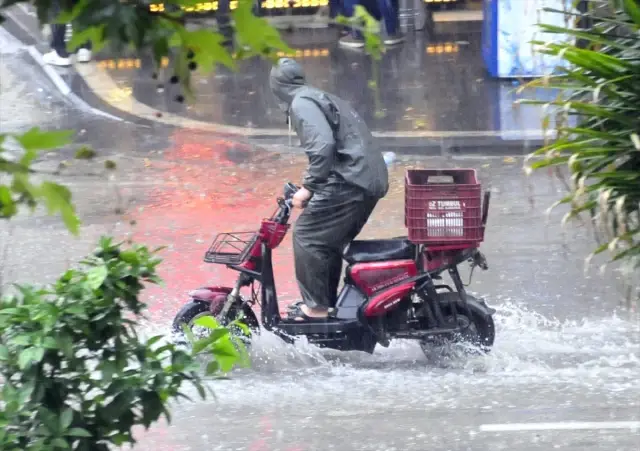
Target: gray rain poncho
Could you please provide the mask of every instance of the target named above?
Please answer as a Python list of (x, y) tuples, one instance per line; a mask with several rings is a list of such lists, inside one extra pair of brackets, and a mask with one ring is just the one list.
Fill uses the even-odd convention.
[(309, 167), (304, 179), (303, 185), (315, 194), (336, 181), (342, 181), (361, 188), (372, 197), (381, 198), (386, 195), (388, 188), (388, 176), (386, 164), (366, 124), (348, 103), (334, 96), (307, 85), (304, 73), (300, 65), (292, 59), (283, 58), (271, 69), (270, 86), (282, 109), (288, 114), (293, 128), (296, 132), (309, 159)]
[(312, 198), (296, 222), (293, 237), (296, 275), (304, 303), (311, 308), (333, 307), (336, 301), (337, 291), (342, 265), (342, 251), (357, 235), (366, 223), (378, 200), (386, 195), (388, 188), (388, 171), (382, 155), (367, 126), (354, 109), (346, 102), (339, 98), (307, 85), (303, 70), (297, 62), (284, 57), (271, 69), (270, 86), (282, 109), (287, 115), (309, 160), (308, 168), (303, 178), (303, 186), (313, 193)]

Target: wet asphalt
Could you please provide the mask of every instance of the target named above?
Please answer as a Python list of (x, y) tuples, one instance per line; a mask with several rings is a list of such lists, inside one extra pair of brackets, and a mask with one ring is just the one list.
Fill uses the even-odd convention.
[[(489, 272), (475, 272), (470, 291), (482, 296), (497, 310), (497, 340), (492, 354), (467, 359), (427, 361), (418, 346), (409, 342), (396, 343), (371, 355), (322, 351), (307, 345), (287, 346), (266, 332), (256, 339), (252, 352), (253, 368), (234, 373), (230, 380), (211, 382), (218, 399), (176, 405), (171, 426), (160, 425), (139, 434), (139, 451), (235, 450), (268, 451), (356, 450), (387, 451), (581, 450), (631, 451), (640, 448), (638, 429), (553, 431), (486, 432), (483, 425), (503, 423), (640, 421), (640, 328), (636, 317), (620, 308), (624, 301), (623, 276), (611, 268), (600, 274), (596, 266), (585, 272), (584, 260), (594, 246), (590, 227), (577, 223), (561, 228), (562, 209), (547, 215), (546, 210), (563, 192), (562, 184), (544, 171), (528, 178), (523, 174), (521, 158), (470, 158), (444, 159), (404, 156), (391, 169), (391, 191), (374, 213), (362, 236), (384, 238), (403, 233), (403, 174), (407, 167), (475, 167), (482, 182), (493, 195), (484, 250), (490, 265)], [(81, 237), (71, 238), (58, 220), (37, 212), (0, 226), (2, 284), (48, 282), (92, 249), (101, 234), (128, 236), (141, 243), (167, 246), (161, 271), (166, 284), (146, 291), (151, 313), (142, 333), (169, 332), (168, 323), (185, 299), (185, 292), (204, 284), (233, 282), (233, 273), (202, 263), (202, 256), (216, 232), (254, 229), (260, 218), (271, 213), (284, 181), (298, 180), (305, 166), (303, 155), (276, 151), (220, 136), (162, 127), (142, 127), (98, 118), (77, 109), (28, 68), (21, 52), (0, 54), (0, 130), (23, 130), (37, 123), (52, 128), (71, 127), (79, 131), (74, 147), (42, 157), (35, 168), (48, 173), (65, 166), (59, 175), (44, 174), (70, 186), (83, 224)], [(276, 253), (278, 293), (283, 304), (297, 298), (291, 265), (290, 237)], [(92, 162), (70, 161), (77, 145), (91, 144), (99, 153)], [(112, 173), (104, 169), (105, 160), (115, 161), (118, 169)]]

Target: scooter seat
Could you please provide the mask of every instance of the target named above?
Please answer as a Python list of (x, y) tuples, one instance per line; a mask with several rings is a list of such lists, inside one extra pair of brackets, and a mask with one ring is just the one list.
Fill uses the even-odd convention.
[(416, 246), (405, 238), (398, 238), (378, 240), (368, 240), (352, 241), (346, 249), (343, 255), (344, 259), (350, 264), (368, 262), (374, 262), (396, 260), (415, 259)]

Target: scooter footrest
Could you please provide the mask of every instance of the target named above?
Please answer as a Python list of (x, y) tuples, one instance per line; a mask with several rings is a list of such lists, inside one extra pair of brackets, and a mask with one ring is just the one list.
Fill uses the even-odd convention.
[(340, 320), (333, 318), (327, 318), (327, 321), (301, 321), (293, 319), (284, 319), (276, 326), (283, 332), (291, 336), (300, 335), (323, 334), (342, 334), (356, 327), (360, 327), (358, 321), (350, 321)]
[(424, 335), (435, 335), (460, 332), (462, 329), (458, 327), (439, 327), (441, 328), (436, 328), (430, 329), (424, 333), (426, 334)]

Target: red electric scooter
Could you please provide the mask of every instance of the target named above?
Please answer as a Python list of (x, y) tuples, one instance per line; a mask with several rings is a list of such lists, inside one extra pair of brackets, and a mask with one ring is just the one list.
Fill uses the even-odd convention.
[[(291, 343), (301, 335), (318, 346), (344, 350), (357, 350), (372, 353), (377, 343), (386, 347), (393, 338), (418, 340), (423, 347), (444, 341), (469, 341), (487, 352), (493, 345), (495, 334), (492, 309), (485, 302), (466, 293), (457, 266), (467, 261), (474, 267), (488, 269), (485, 257), (477, 248), (483, 240), (490, 196), (487, 190), (483, 203), (481, 189), (473, 169), (451, 170), (408, 170), (405, 179), (405, 224), (408, 229), (408, 237), (353, 241), (344, 252), (344, 259), (348, 264), (344, 281), (335, 306), (326, 321), (304, 322), (282, 318), (279, 311), (272, 262), (272, 252), (281, 243), (288, 231), (292, 207), (291, 198), (299, 188), (291, 183), (285, 184), (283, 197), (278, 199), (278, 208), (270, 218), (263, 220), (258, 232), (224, 233), (218, 235), (205, 256), (205, 262), (223, 264), (240, 273), (234, 287), (210, 286), (190, 292), (191, 299), (176, 315), (173, 326), (175, 332), (180, 333), (184, 324), (192, 326), (196, 318), (211, 314), (224, 323), (239, 317), (256, 334), (261, 326)], [(448, 272), (454, 287), (436, 283), (444, 272)], [(253, 310), (257, 304), (260, 308), (260, 323)], [(242, 297), (241, 290), (250, 286), (250, 294)]]

